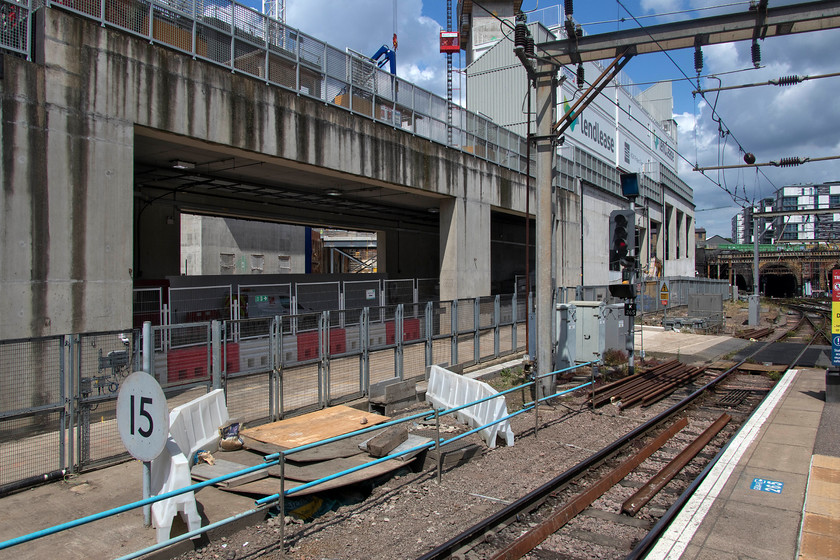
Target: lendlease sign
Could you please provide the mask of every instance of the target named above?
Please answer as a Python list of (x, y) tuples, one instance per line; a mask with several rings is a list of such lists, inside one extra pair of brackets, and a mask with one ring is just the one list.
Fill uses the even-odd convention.
[(656, 134), (653, 134), (654, 146), (654, 150), (659, 152), (660, 155), (670, 162), (675, 162), (675, 150), (670, 146), (667, 143), (664, 139), (660, 139)]
[[(614, 122), (603, 117), (595, 110), (587, 109), (576, 116), (566, 133), (570, 139), (576, 140), (578, 144), (587, 149), (595, 152), (610, 161), (615, 162), (616, 158), (616, 131)], [(570, 105), (564, 96), (563, 112), (569, 111)]]

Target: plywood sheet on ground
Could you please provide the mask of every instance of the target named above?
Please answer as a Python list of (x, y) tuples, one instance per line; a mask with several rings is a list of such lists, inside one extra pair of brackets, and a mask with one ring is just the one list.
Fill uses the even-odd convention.
[[(311, 462), (322, 461), (336, 458), (353, 456), (362, 453), (359, 445), (371, 437), (369, 432), (319, 446), (290, 455), (289, 459), (298, 462)], [(286, 450), (286, 448), (276, 445), (259, 441), (243, 435), (245, 447), (265, 454), (271, 454)]]
[[(407, 465), (405, 461), (389, 460), (361, 470), (308, 488), (294, 493), (293, 496), (303, 496), (334, 489), (375, 478), (382, 475)], [(238, 486), (220, 489), (227, 491), (260, 496), (269, 496), (280, 492), (280, 478), (269, 477)], [(306, 483), (285, 478), (283, 487), (287, 491)]]
[(242, 434), (254, 440), (274, 445), (288, 449), (320, 441), (345, 434), (390, 420), (390, 418), (341, 405), (332, 407), (295, 417), (243, 430)]
[[(214, 464), (200, 463), (194, 466), (191, 471), (191, 475), (194, 479), (201, 480), (207, 480), (235, 473), (253, 465), (248, 465), (236, 462), (229, 461), (225, 459), (216, 458)], [(240, 485), (267, 477), (269, 474), (266, 469), (241, 475), (221, 482), (216, 485), (231, 487)]]
[[(369, 456), (360, 454), (356, 456), (344, 458), (338, 458), (312, 463), (296, 463), (291, 461), (287, 461), (284, 468), (285, 477), (299, 481), (308, 482), (327, 477), (343, 471), (369, 463), (374, 460)], [(281, 469), (277, 466), (270, 469), (269, 474), (272, 476), (279, 477)]]

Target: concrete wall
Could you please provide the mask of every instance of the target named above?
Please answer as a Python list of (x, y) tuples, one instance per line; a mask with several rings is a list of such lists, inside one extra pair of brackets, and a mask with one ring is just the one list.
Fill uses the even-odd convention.
[[(186, 235), (182, 240), (182, 254), (185, 261), (181, 263), (181, 274), (195, 275), (236, 274), (272, 274), (305, 273), (308, 255), (304, 254), (306, 236), (309, 230), (302, 226), (251, 221), (217, 217), (183, 214), (181, 219)], [(221, 253), (232, 254), (235, 266), (228, 270), (221, 270)], [(253, 271), (251, 259), (255, 255), (262, 255), (262, 269)], [(280, 255), (289, 257), (290, 270), (280, 270)]]
[(489, 210), (494, 206), (524, 212), (524, 181), (520, 174), (318, 102), (185, 56), (55, 8), (39, 9), (35, 23), (38, 60), (32, 63), (5, 56), (0, 107), (3, 197), (0, 208), (4, 234), (0, 243), (0, 307), (4, 312), (0, 339), (130, 327), (133, 277), (133, 142), (135, 125), (245, 150), (266, 158), (281, 158), (309, 170), (336, 170), (372, 180), (452, 197), (441, 207), (440, 296), (447, 298), (487, 295), (490, 290)]

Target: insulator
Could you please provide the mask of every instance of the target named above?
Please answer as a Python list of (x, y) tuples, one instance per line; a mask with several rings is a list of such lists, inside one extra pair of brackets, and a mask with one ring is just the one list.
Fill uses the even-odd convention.
[(565, 0), (564, 4), (564, 8), (565, 14), (567, 17), (572, 15), (574, 10), (573, 7), (573, 0)]
[(583, 36), (583, 32), (582, 25), (578, 24), (577, 24), (575, 28), (575, 35), (579, 38), (581, 38)]
[(533, 56), (535, 55), (535, 45), (533, 37), (529, 33), (526, 39), (525, 51), (526, 55)]
[(760, 46), (757, 41), (753, 41), (751, 50), (752, 60), (755, 68), (760, 68), (761, 58)]
[(524, 21), (517, 20), (514, 30), (514, 46), (519, 47), (526, 48), (527, 38), (528, 32), (527, 27)]
[(583, 64), (579, 64), (577, 68), (577, 85), (578, 89), (582, 89), (585, 84), (585, 72)]
[(694, 58), (694, 66), (697, 74), (699, 75), (703, 68), (703, 53), (699, 45), (695, 47)]
[(783, 86), (793, 85), (803, 81), (803, 79), (796, 75), (789, 76), (781, 77), (774, 85)]
[(787, 158), (781, 158), (779, 165), (781, 167), (786, 167), (797, 166), (801, 164), (802, 162), (799, 157), (789, 157)]

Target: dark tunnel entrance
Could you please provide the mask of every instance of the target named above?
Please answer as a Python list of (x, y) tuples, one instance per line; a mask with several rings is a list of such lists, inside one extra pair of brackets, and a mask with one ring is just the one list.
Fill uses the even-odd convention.
[(795, 275), (785, 265), (772, 265), (762, 270), (760, 278), (763, 289), (762, 292), (766, 297), (795, 297), (801, 295), (799, 284)]

